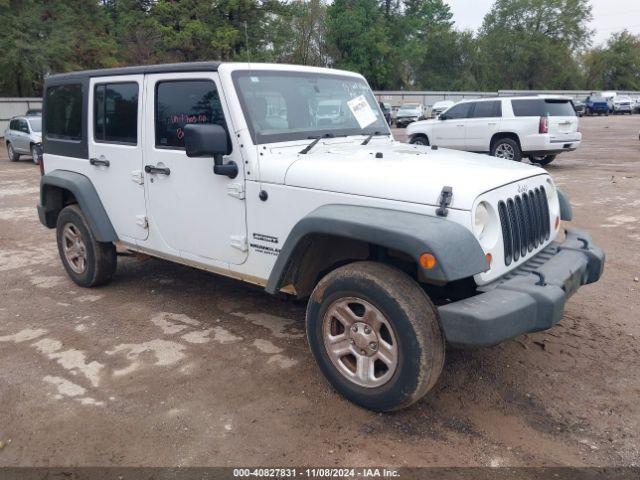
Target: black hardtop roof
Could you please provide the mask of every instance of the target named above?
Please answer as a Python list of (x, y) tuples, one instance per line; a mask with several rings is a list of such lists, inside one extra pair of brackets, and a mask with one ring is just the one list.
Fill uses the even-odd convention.
[(221, 62), (217, 61), (203, 61), (197, 62), (162, 64), (135, 66), (93, 70), (79, 71), (66, 73), (56, 74), (47, 77), (46, 81), (53, 81), (56, 83), (63, 82), (67, 80), (77, 80), (94, 77), (100, 77), (126, 75), (145, 74), (180, 72), (209, 71), (217, 71)]

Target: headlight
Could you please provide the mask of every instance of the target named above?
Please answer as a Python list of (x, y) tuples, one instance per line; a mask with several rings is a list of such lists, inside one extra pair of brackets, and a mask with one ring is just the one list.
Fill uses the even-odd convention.
[(474, 230), (479, 239), (483, 234), (488, 225), (490, 217), (489, 212), (487, 206), (485, 202), (480, 202), (476, 208), (474, 219)]

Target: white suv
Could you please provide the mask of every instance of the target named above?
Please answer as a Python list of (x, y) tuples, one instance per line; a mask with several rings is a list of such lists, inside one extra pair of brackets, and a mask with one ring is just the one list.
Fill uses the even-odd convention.
[[(105, 284), (115, 275), (117, 260), (116, 246), (263, 286), (271, 294), (281, 293), (309, 299), (306, 314), (307, 340), (319, 366), (337, 390), (360, 405), (380, 411), (398, 409), (417, 401), (434, 385), (444, 365), (445, 341), (461, 345), (491, 345), (523, 333), (550, 328), (560, 320), (566, 299), (582, 285), (596, 281), (602, 273), (605, 257), (586, 232), (571, 229), (557, 242), (561, 220), (571, 220), (570, 204), (544, 169), (460, 152), (394, 142), (376, 99), (362, 76), (351, 72), (281, 65), (206, 62), (136, 67), (53, 75), (44, 80), (44, 170), (38, 214), (43, 225), (57, 230), (58, 253), (70, 278), (83, 288)], [(338, 112), (327, 121), (325, 105)]]
[(575, 150), (579, 145), (582, 138), (578, 128), (578, 118), (570, 98), (555, 96), (525, 96), (470, 100), (464, 100), (444, 111), (438, 118), (413, 123), (408, 126), (407, 135), (411, 144), (432, 145), (475, 152), (489, 153), (493, 156), (518, 161), (527, 156), (536, 163), (543, 165), (551, 163), (559, 153)]

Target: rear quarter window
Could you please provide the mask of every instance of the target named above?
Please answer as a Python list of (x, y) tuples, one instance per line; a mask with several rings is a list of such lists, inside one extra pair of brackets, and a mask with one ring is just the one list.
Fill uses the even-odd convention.
[(82, 107), (83, 97), (81, 84), (69, 84), (49, 87), (46, 92), (45, 103), (46, 101), (46, 115), (45, 119), (47, 130), (47, 136), (54, 139), (74, 140), (79, 141), (82, 137)]

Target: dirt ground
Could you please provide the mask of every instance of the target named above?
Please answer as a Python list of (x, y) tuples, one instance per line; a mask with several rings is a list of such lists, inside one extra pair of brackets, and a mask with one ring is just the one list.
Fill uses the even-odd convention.
[(12, 164), (3, 155), (0, 164), (0, 466), (134, 466), (464, 466), (640, 466), (640, 204), (640, 116), (581, 119), (584, 142), (578, 151), (561, 156), (547, 169), (573, 201), (575, 225), (588, 229), (607, 254), (606, 272), (599, 283), (582, 288), (568, 303), (563, 321), (550, 331), (522, 336), (493, 348), (447, 351), (445, 370), (434, 390), (414, 407), (394, 414), (375, 414), (349, 403), (333, 391), (314, 364), (303, 335), (304, 305), (271, 297), (258, 288), (160, 260), (120, 258), (116, 279), (106, 287), (84, 291), (68, 279), (58, 259), (54, 232), (39, 225), (36, 212), (39, 170), (28, 158)]

